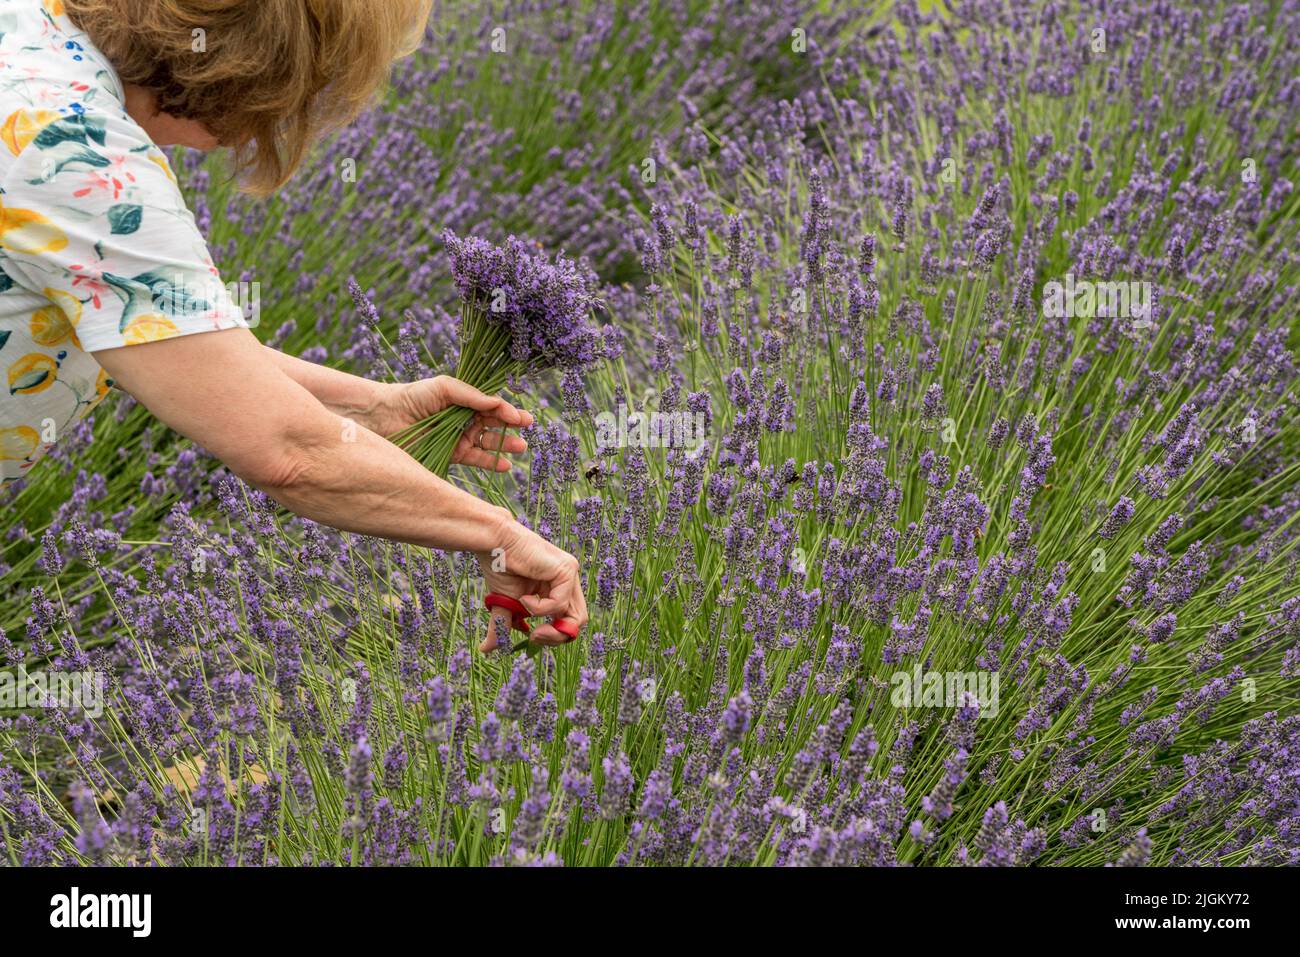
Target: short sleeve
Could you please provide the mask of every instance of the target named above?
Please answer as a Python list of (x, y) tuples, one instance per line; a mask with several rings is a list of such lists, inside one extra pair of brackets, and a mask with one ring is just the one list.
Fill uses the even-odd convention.
[(16, 154), (0, 185), (0, 247), (7, 253), (6, 269), (18, 284), (44, 297), (62, 309), (82, 350), (90, 352), (173, 337), (248, 325), (243, 312), (221, 279), (166, 159), (140, 127), (123, 114), (106, 111), (43, 115), (34, 109), (30, 120), (7, 123), (4, 144)]

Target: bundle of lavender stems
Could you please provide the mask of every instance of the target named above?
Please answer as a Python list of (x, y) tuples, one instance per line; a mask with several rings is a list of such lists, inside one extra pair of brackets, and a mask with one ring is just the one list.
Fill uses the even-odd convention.
[[(442, 235), (459, 295), (459, 354), (453, 375), (489, 395), (497, 394), (511, 384), (549, 369), (580, 370), (595, 360), (598, 337), (590, 317), (598, 301), (592, 292), (594, 281), (588, 269), (560, 255), (552, 261), (513, 235), (500, 246), (475, 237), (460, 238), (449, 230)], [(446, 477), (456, 445), (475, 414), (473, 410), (452, 406), (388, 437), (437, 475)]]

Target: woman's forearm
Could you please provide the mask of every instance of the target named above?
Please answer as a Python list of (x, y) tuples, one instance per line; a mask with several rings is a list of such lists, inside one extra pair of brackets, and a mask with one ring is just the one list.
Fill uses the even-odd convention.
[(266, 353), (277, 368), (312, 394), (329, 410), (372, 428), (372, 421), (381, 411), (393, 391), (392, 387), (289, 355), (269, 346), (264, 346)]
[(295, 513), (336, 528), (429, 547), (485, 553), (503, 545), (506, 526), (514, 521), (509, 511), (491, 505), (434, 475), (397, 447), (364, 427), (353, 425), (325, 409), (306, 419), (290, 433), (288, 456), (279, 475), (249, 476), (248, 480)]
[(505, 525), (513, 521), (509, 512), (491, 505), (434, 475), (397, 447), (362, 426), (355, 426), (323, 408), (321, 414), (307, 417), (290, 432), (280, 472), (241, 476), (296, 514), (344, 530), (430, 547), (486, 553), (502, 545)]
[(507, 510), (494, 507), (438, 478), (397, 447), (361, 425), (326, 408), (306, 387), (290, 377), (247, 330), (228, 330), (99, 352), (95, 355), (111, 376), (163, 421), (216, 455), (236, 474), (298, 514), (341, 529), (436, 548), (487, 553), (501, 545), (513, 522)]

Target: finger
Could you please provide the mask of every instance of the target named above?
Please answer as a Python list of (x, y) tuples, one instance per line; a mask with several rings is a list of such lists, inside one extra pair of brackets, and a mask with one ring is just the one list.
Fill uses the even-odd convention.
[(441, 388), (445, 398), (452, 404), (491, 414), (500, 419), (503, 424), (516, 427), (526, 427), (533, 424), (533, 417), (528, 413), (515, 407), (502, 398), (488, 395), (467, 383), (453, 377), (440, 377)]
[(493, 612), (489, 618), (487, 636), (478, 649), (485, 653), (493, 650), (497, 645), (499, 640), (508, 640), (511, 624), (509, 617), (503, 613)]
[(470, 446), (459, 450), (453, 459), (457, 464), (466, 465), (490, 471), (501, 472), (508, 472), (514, 466), (509, 459), (501, 457), (500, 453), (490, 453)]
[(589, 614), (584, 594), (579, 584), (574, 587), (574, 599), (571, 604), (571, 610), (568, 616), (574, 619), (580, 628), (585, 626), (589, 620)]
[(476, 413), (472, 425), (485, 427), (489, 429), (500, 430), (514, 429), (524, 427), (514, 423), (509, 423), (504, 421), (496, 415), (481, 413)]
[(589, 619), (588, 610), (582, 587), (582, 580), (579, 566), (574, 564), (564, 576), (564, 580), (569, 586), (568, 592), (569, 596), (568, 608), (562, 616), (572, 619), (580, 628), (586, 625)]
[(469, 442), (472, 447), (491, 452), (501, 451), (512, 454), (516, 454), (526, 451), (527, 443), (521, 436), (494, 430), (493, 426), (489, 424), (474, 422), (466, 429), (463, 437)]
[(587, 608), (580, 584), (576, 584), (573, 590), (573, 597), (570, 603), (570, 609), (563, 617), (571, 620), (579, 628), (576, 637), (561, 633), (566, 642), (574, 641), (581, 637), (581, 629), (585, 627), (589, 620)]
[(570, 641), (569, 637), (559, 632), (549, 623), (536, 625), (529, 636), (536, 642), (550, 646), (562, 645)]
[(570, 595), (572, 588), (572, 582), (566, 578), (552, 583), (547, 596), (531, 595), (524, 596), (520, 599), (532, 616), (545, 615), (556, 616), (566, 614), (570, 606)]
[(507, 454), (520, 454), (526, 452), (528, 448), (527, 441), (520, 436), (512, 434), (503, 435), (503, 441), (498, 444), (499, 450)]

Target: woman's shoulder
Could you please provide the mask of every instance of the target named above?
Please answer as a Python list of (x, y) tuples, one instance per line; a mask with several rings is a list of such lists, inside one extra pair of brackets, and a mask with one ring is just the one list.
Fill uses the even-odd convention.
[[(19, 111), (74, 112), (96, 109), (122, 109), (123, 95), (120, 81), (105, 57), (67, 17), (61, 0), (11, 0), (0, 4), (0, 116), (6, 121)], [(29, 120), (19, 119), (14, 122), (20, 126)]]
[(6, 183), (20, 158), (32, 147), (46, 153), (47, 165), (55, 170), (71, 164), (101, 163), (106, 128), (121, 124), (132, 125), (125, 114), (120, 81), (107, 60), (68, 19), (61, 0), (10, 0), (0, 3), (0, 184)]

